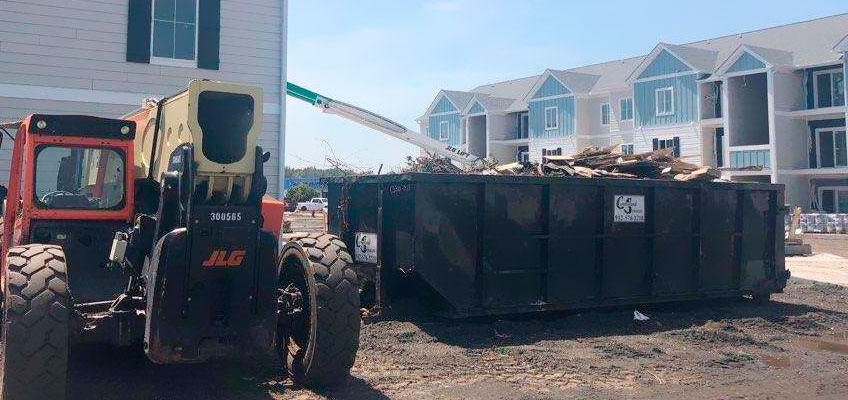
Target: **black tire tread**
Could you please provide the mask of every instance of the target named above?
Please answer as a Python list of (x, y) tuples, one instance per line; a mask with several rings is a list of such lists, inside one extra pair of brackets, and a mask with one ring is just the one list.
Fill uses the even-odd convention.
[(67, 282), (66, 260), (61, 247), (53, 245), (30, 244), (10, 248), (7, 257), (7, 284), (4, 290), (4, 304), (5, 316), (3, 334), (2, 390), (4, 399), (26, 400), (33, 399), (64, 399), (66, 395), (67, 377), (69, 324), (71, 297)]
[(360, 314), (359, 282), (352, 266), (353, 262), (344, 242), (332, 234), (313, 233), (293, 235), (292, 240), (298, 242), (305, 250), (310, 260), (316, 287), (317, 316), (315, 345), (312, 360), (300, 376), (295, 376), (299, 383), (312, 387), (327, 386), (346, 378), (355, 361), (358, 348), (361, 323)]

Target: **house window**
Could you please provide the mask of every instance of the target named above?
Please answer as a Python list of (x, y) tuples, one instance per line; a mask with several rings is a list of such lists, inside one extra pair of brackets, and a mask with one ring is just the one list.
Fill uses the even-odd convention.
[(818, 168), (822, 168), (843, 167), (848, 166), (848, 151), (846, 151), (846, 131), (842, 129), (825, 128), (816, 130), (816, 137), (817, 151), (816, 156)]
[(529, 114), (527, 113), (523, 113), (525, 114), (521, 114), (520, 121), (519, 139), (520, 138), (528, 138), (529, 136)]
[(545, 130), (554, 130), (558, 129), (558, 115), (559, 117), (558, 111), (558, 107), (546, 107), (544, 111), (545, 115)]
[(634, 144), (622, 144), (621, 147), (621, 154), (626, 155), (633, 155), (634, 153)]
[(610, 103), (605, 103), (601, 104), (601, 125), (609, 125), (610, 123)]
[(562, 148), (551, 149), (547, 149), (543, 148), (542, 151), (543, 156), (561, 156), (562, 154)]
[(819, 205), (819, 211), (826, 213), (848, 213), (848, 186), (838, 186), (834, 187), (821, 187), (818, 189)]
[(620, 101), (620, 113), (622, 121), (631, 120), (633, 119), (633, 98), (621, 98)]
[(679, 136), (667, 139), (659, 139), (657, 138), (653, 139), (653, 150), (658, 150), (668, 148), (673, 148), (673, 154), (676, 158), (681, 156), (681, 149)]
[(815, 71), (813, 80), (814, 90), (815, 108), (829, 107), (834, 106), (841, 106), (845, 105), (845, 95), (844, 72), (841, 70)]
[(151, 33), (151, 62), (170, 65), (196, 67), (198, 0), (154, 0), (153, 5), (153, 15)]
[(519, 147), (518, 147), (516, 160), (519, 162), (526, 163), (530, 163), (529, 146), (521, 146)]
[(656, 89), (655, 94), (655, 98), (656, 116), (665, 116), (674, 114), (674, 91), (673, 87), (667, 87), (665, 88)]
[(447, 121), (441, 121), (439, 127), (439, 140), (442, 141), (448, 141), (449, 139), (449, 122)]

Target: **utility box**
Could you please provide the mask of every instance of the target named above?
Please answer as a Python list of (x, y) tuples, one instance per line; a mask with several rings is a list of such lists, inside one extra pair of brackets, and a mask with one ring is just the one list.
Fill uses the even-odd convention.
[(772, 184), (613, 179), (600, 179), (434, 174), (401, 174), (330, 180), (329, 185), (329, 227), (351, 247), (355, 262), (365, 268), (378, 265), (384, 291), (391, 293), (393, 285), (415, 282), (437, 299), (438, 311), (454, 316), (469, 316), (741, 296), (765, 297), (784, 288), (789, 275), (784, 266), (783, 186)]

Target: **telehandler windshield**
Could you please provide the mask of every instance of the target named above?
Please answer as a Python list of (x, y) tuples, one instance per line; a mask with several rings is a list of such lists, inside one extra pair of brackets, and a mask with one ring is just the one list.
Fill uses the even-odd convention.
[(45, 146), (37, 149), (35, 175), (35, 202), (39, 208), (86, 209), (110, 209), (121, 206), (124, 199), (124, 159), (120, 152), (114, 149), (61, 146)]

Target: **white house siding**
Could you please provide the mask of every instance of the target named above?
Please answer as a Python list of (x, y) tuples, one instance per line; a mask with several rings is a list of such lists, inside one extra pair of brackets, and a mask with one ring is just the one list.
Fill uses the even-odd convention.
[(612, 132), (610, 135), (610, 144), (629, 144), (634, 143), (634, 134), (632, 130), (624, 131)]
[(610, 132), (625, 131), (629, 131), (633, 129), (633, 119), (622, 121), (621, 118), (621, 113), (620, 100), (624, 98), (631, 98), (632, 100), (633, 95), (631, 91), (624, 91), (620, 92), (614, 92), (610, 94), (609, 99), (612, 109), (612, 114), (611, 123), (609, 128)]
[(536, 139), (530, 142), (529, 147), (529, 151), (530, 161), (540, 163), (542, 160), (543, 155), (542, 150), (544, 149), (553, 150), (557, 148), (562, 148), (562, 154), (565, 155), (575, 154), (578, 150), (576, 142), (573, 135), (567, 136), (569, 137), (546, 139)]
[(653, 139), (656, 138), (662, 140), (676, 137), (680, 137), (681, 157), (684, 161), (698, 165), (702, 165), (702, 146), (699, 126), (695, 124), (684, 125), (656, 128), (646, 128), (636, 130), (633, 135), (634, 139), (634, 151), (637, 153), (651, 151), (653, 150)]
[[(149, 96), (161, 97), (184, 88), (192, 78), (210, 79), (256, 85), (262, 88), (265, 114), (260, 145), (273, 156), (265, 166), (270, 194), (278, 194), (281, 133), (279, 118), (281, 95), (281, 5), (286, 2), (278, 0), (221, 0), (220, 71), (126, 62), (126, 45), (128, 0), (28, 0), (24, 1), (4, 0), (0, 4), (0, 90), (0, 120), (16, 119), (33, 112), (50, 113), (82, 113), (114, 117), (138, 107), (125, 99), (142, 99)], [(0, 163), (0, 182), (7, 183), (9, 162)], [(4, 143), (0, 156), (0, 160), (9, 160), (9, 143)], [(73, 89), (71, 99), (66, 96), (53, 97), (63, 89)], [(3, 95), (11, 92), (16, 93), (14, 98)], [(30, 92), (27, 86), (38, 86)]]

